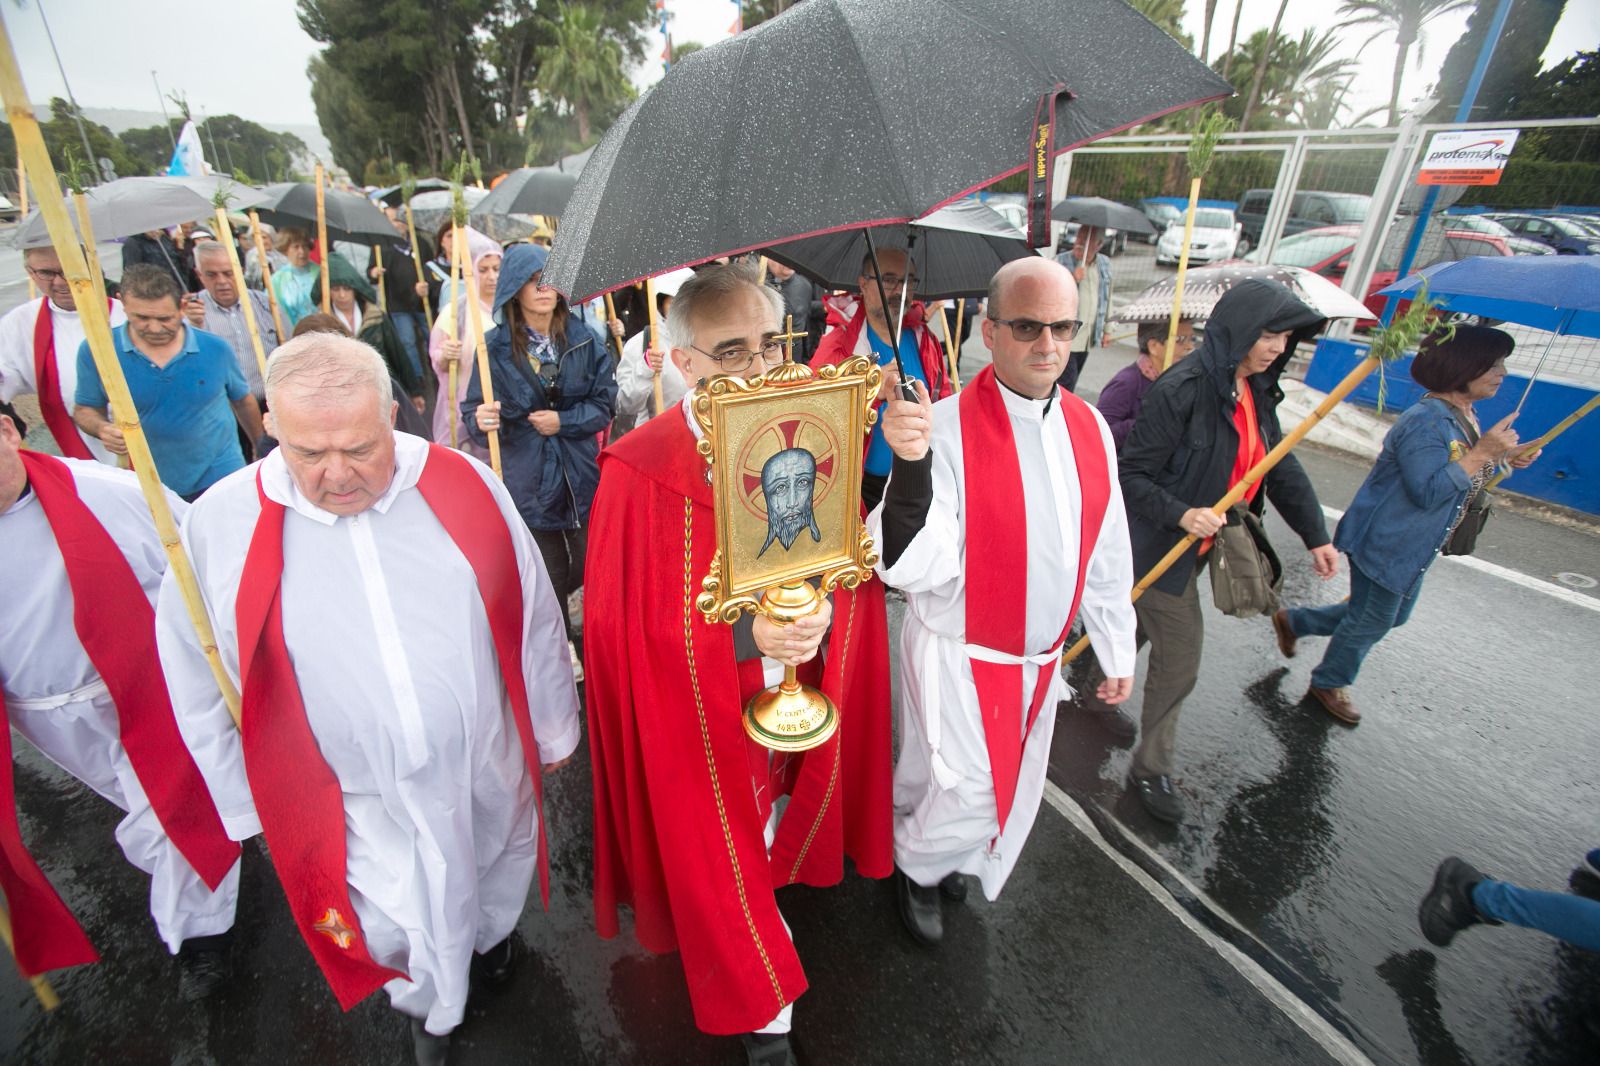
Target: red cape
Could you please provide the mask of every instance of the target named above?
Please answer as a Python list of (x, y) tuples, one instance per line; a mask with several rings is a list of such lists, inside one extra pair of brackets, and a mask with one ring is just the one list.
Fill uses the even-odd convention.
[(591, 517), (585, 602), (586, 697), (595, 793), (595, 907), (598, 932), (609, 939), (619, 932), (618, 908), (632, 905), (637, 938), (651, 952), (681, 951), (697, 1025), (707, 1033), (730, 1034), (760, 1029), (808, 987), (799, 960), (780, 918), (773, 889), (795, 882), (824, 887), (840, 881), (846, 854), (864, 876), (885, 877), (892, 869), (890, 697), (883, 587), (876, 579), (834, 594), (833, 620), (820, 686), (837, 704), (842, 722), (833, 740), (800, 756), (790, 800), (769, 855), (763, 837), (764, 821), (751, 785), (753, 745), (742, 730), (742, 700), (731, 625), (707, 623), (693, 603), (716, 550), (711, 489), (680, 407), (675, 406), (620, 440), (600, 457), (601, 478)]
[[(929, 386), (930, 400), (935, 402), (953, 393), (947, 369), (945, 351), (941, 342), (925, 325), (926, 308), (919, 302), (914, 302), (908, 307), (902, 323), (904, 329), (918, 330), (918, 347), (925, 379)], [(842, 363), (853, 354), (866, 322), (865, 307), (858, 303), (854, 314), (845, 322), (837, 309), (830, 308), (828, 318), (830, 329), (822, 338), (810, 364), (814, 368)]]

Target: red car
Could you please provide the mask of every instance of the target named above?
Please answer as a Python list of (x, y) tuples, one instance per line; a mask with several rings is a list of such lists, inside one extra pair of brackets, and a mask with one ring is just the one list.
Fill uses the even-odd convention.
[[(1360, 231), (1357, 225), (1336, 225), (1311, 229), (1279, 239), (1269, 262), (1275, 265), (1289, 265), (1311, 270), (1341, 286)], [(1503, 238), (1487, 233), (1430, 227), (1413, 267), (1415, 271), (1439, 262), (1454, 261), (1474, 256), (1503, 256), (1513, 254)], [(1375, 317), (1356, 322), (1357, 329), (1375, 326), (1387, 300), (1375, 294), (1397, 279), (1396, 265), (1402, 245), (1409, 235), (1409, 227), (1398, 226), (1391, 230), (1387, 246), (1370, 281), (1363, 300)], [(1246, 261), (1259, 262), (1252, 253)]]

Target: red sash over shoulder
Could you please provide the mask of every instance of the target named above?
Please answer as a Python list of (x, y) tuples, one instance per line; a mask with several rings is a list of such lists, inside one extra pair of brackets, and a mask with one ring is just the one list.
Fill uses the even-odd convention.
[(95, 458), (85, 443), (62, 399), (56, 359), (50, 298), (46, 295), (41, 303), (34, 330), (34, 354), (35, 386), (42, 416), (61, 452), (65, 457), (89, 460)]
[[(193, 868), (215, 890), (239, 856), (239, 846), (228, 838), (200, 772), (179, 733), (156, 651), (154, 613), (145, 592), (116, 543), (79, 496), (69, 468), (57, 458), (25, 451), (19, 453), (32, 489), (57, 541), (74, 601), (74, 630), (117, 709), (120, 741), (162, 827)], [(22, 845), (15, 806), (9, 730), (0, 718), (0, 882), (11, 910), (18, 963), (25, 975), (98, 960), (90, 942)]]
[[(997, 663), (971, 658), (995, 787), (1000, 829), (1004, 829), (1015, 796), (1023, 749), (1046, 696), (1056, 665), (1042, 664), (1023, 721), (1023, 659), (1050, 650), (1025, 647), (1028, 582), (1025, 489), (1009, 417), (993, 367), (987, 367), (960, 393), (959, 410), (963, 446), (966, 501), (966, 641), (1018, 661)], [(1111, 494), (1104, 443), (1094, 414), (1081, 399), (1057, 388), (1057, 405), (1066, 422), (1083, 503), (1076, 584), (1067, 620), (1053, 650), (1058, 653), (1081, 603), (1086, 575)]]
[[(246, 561), (236, 608), (242, 680), (242, 743), (246, 770), (264, 834), (298, 928), (342, 1007), (347, 1009), (390, 980), (407, 975), (376, 963), (368, 953), (347, 888), (345, 817), (341, 786), (322, 756), (308, 721), (283, 635), (281, 589), (285, 508), (267, 498), (256, 477), (261, 510)], [(541, 898), (548, 907), (548, 868), (540, 770), (522, 667), (522, 588), (514, 545), (491, 492), (463, 456), (432, 444), (417, 487), (437, 519), (473, 569), (485, 607), (503, 680), (534, 786)]]

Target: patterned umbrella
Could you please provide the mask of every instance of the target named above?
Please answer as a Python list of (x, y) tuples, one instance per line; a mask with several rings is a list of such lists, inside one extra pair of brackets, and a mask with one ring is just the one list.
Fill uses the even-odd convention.
[[(1185, 284), (1181, 310), (1182, 318), (1205, 319), (1224, 293), (1245, 279), (1262, 279), (1283, 284), (1299, 299), (1327, 318), (1372, 318), (1373, 313), (1354, 297), (1318, 274), (1299, 267), (1241, 264), (1189, 270)], [(1167, 321), (1171, 314), (1176, 280), (1175, 276), (1156, 283), (1116, 310), (1112, 317), (1115, 321), (1135, 323)]]

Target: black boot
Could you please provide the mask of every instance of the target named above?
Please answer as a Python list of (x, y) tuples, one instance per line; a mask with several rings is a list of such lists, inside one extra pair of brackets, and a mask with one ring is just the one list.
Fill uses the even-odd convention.
[(896, 875), (899, 910), (907, 929), (917, 941), (928, 946), (937, 945), (942, 939), (943, 932), (940, 894), (938, 886), (922, 886), (913, 881), (902, 872), (897, 870)]
[(518, 959), (514, 933), (504, 940), (474, 957), (474, 967), (485, 991), (497, 991), (510, 982), (515, 973)]
[(1478, 912), (1472, 901), (1472, 891), (1476, 884), (1485, 879), (1484, 875), (1465, 861), (1455, 857), (1449, 857), (1442, 861), (1436, 871), (1432, 887), (1419, 903), (1418, 915), (1420, 928), (1429, 941), (1439, 947), (1448, 946), (1459, 931), (1488, 920)]
[(451, 1040), (451, 1034), (435, 1035), (426, 1030), (422, 1019), (410, 1018), (410, 1027), (416, 1066), (446, 1066)]
[(745, 1033), (741, 1037), (747, 1058), (747, 1066), (798, 1066), (798, 1060), (789, 1034)]
[(958, 872), (954, 872), (941, 879), (938, 888), (943, 897), (954, 903), (964, 903), (968, 894), (968, 886), (964, 876)]
[(178, 954), (180, 971), (178, 993), (181, 1002), (196, 1003), (215, 995), (232, 976), (231, 957), (233, 934), (231, 930), (225, 933), (184, 939)]

